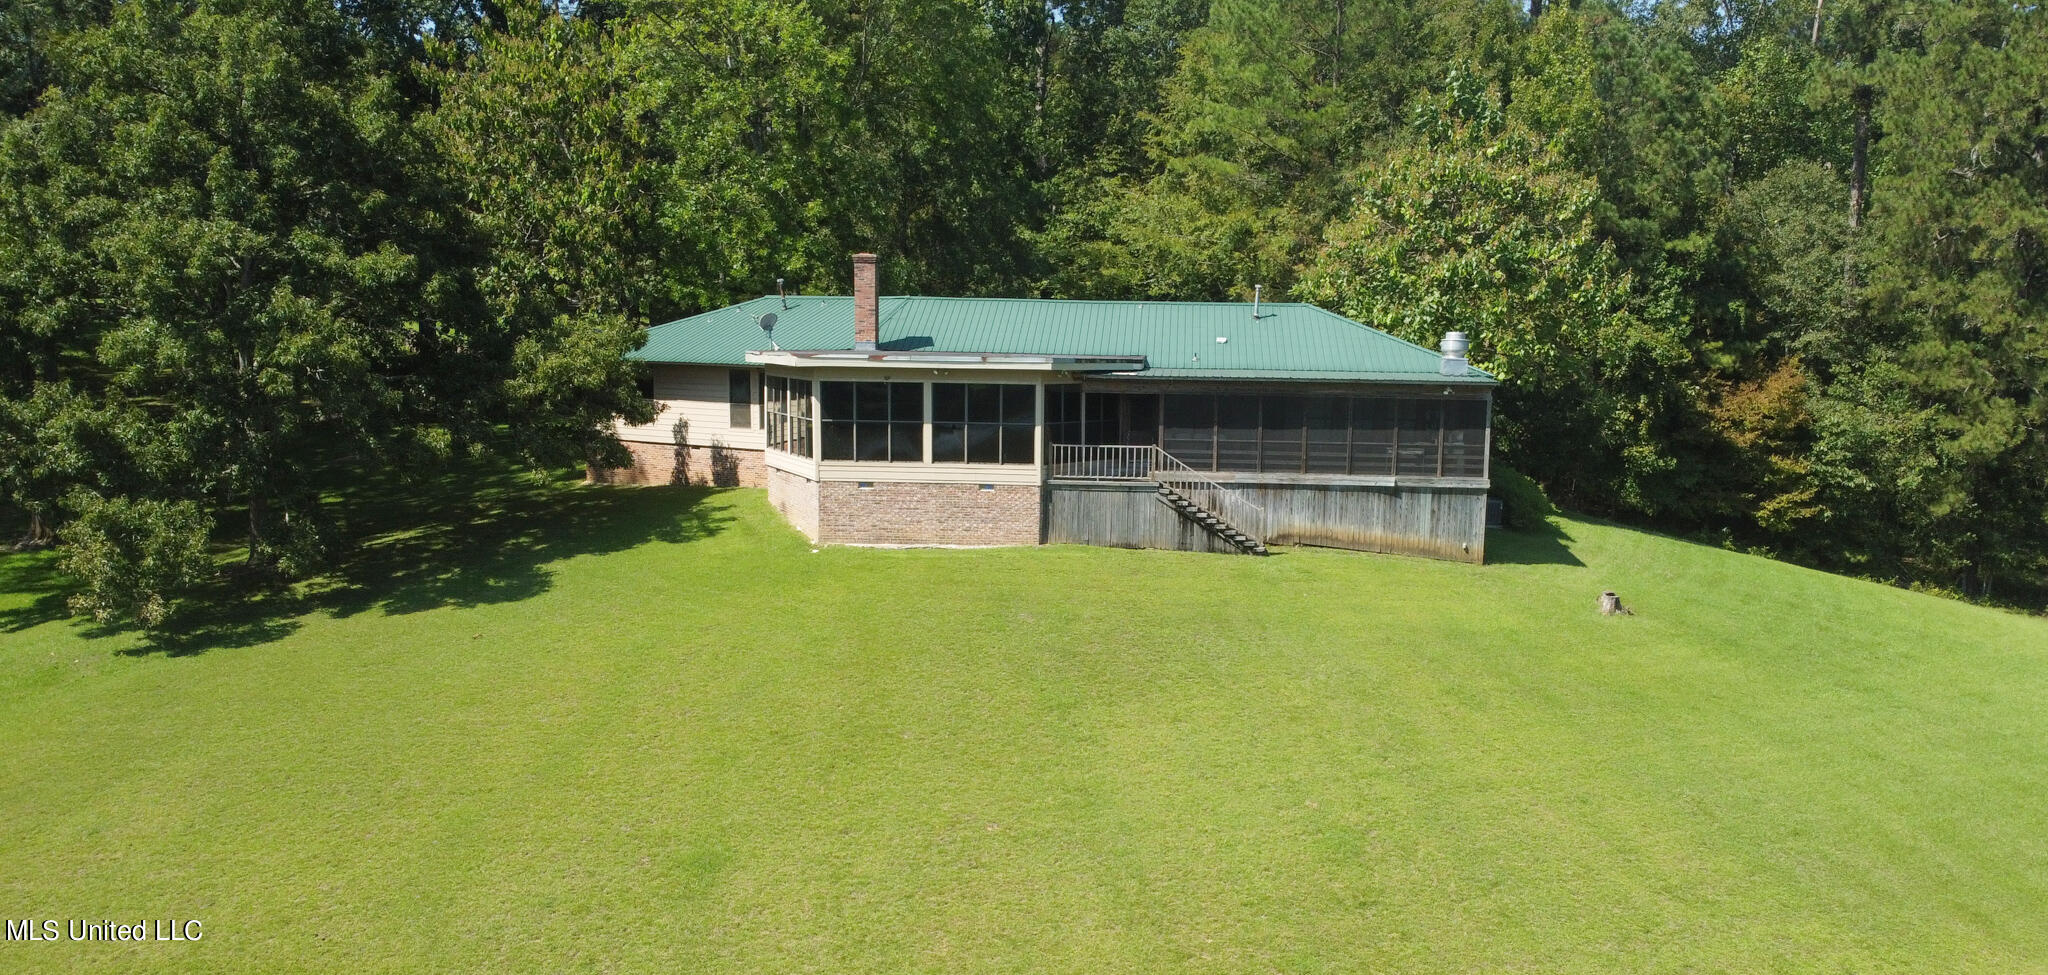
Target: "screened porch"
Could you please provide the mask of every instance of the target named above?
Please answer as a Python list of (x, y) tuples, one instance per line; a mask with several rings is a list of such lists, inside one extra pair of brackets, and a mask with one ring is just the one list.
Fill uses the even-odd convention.
[(1150, 476), (1149, 466), (1237, 474), (1320, 475), (1331, 477), (1484, 479), (1488, 477), (1489, 402), (1484, 396), (1442, 395), (1436, 387), (1423, 387), (1436, 396), (1375, 389), (1369, 392), (1166, 391), (1108, 392), (1068, 385), (1046, 387), (1046, 475), (1053, 478), (1121, 478)]

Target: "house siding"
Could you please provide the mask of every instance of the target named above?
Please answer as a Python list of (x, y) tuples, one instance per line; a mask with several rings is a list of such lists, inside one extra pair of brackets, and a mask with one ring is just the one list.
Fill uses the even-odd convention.
[(716, 366), (654, 365), (649, 367), (658, 414), (651, 423), (636, 425), (619, 421), (614, 428), (621, 441), (666, 444), (686, 443), (692, 446), (760, 451), (766, 446), (759, 400), (761, 370), (752, 368), (754, 394), (749, 407), (749, 426), (736, 428), (731, 425), (728, 382), (732, 367)]

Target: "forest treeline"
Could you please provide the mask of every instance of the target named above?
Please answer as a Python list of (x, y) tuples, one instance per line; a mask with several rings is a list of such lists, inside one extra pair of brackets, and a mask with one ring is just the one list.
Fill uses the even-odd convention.
[(647, 415), (624, 354), (653, 323), (773, 290), (846, 292), (849, 251), (880, 251), (891, 292), (1242, 301), (1257, 284), (1428, 344), (1452, 328), (1474, 335), (1473, 359), (1502, 377), (1497, 454), (1567, 506), (1715, 539), (1838, 571), (2008, 601), (2037, 602), (2048, 585), (2048, 23), (2038, 5), (2007, 0), (1735, 0), (1721, 4), (1426, 0), (5, 0), (0, 22), (0, 510), (10, 533), (62, 544), (83, 614), (154, 624), (219, 565), (209, 541), (233, 537), (250, 568), (283, 579), (317, 570), (346, 543), (329, 503), (348, 470), (432, 471), (459, 455), (488, 451), (544, 468), (611, 456), (610, 418)]

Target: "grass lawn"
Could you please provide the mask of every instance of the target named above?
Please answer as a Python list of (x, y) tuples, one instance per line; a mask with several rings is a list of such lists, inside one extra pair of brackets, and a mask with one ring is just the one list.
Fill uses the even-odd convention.
[[(201, 919), (199, 943), (0, 943), (0, 971), (421, 971), (702, 972), (2019, 971), (2048, 969), (2048, 623), (1608, 526), (1560, 519), (1561, 538), (1495, 536), (1487, 567), (1319, 550), (1286, 550), (1271, 559), (1098, 549), (813, 551), (757, 493), (493, 483), (453, 505), (460, 528), (384, 536), (349, 567), (261, 617), (212, 619), (157, 648), (56, 618), (61, 596), (47, 556), (0, 557), (0, 912), (13, 919)], [(1639, 615), (1609, 620), (1593, 612), (1599, 590), (1617, 588)]]

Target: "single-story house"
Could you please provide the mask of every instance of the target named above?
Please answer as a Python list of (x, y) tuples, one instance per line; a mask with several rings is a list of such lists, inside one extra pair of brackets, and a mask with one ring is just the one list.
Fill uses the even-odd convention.
[(661, 410), (653, 423), (616, 429), (635, 461), (628, 469), (591, 471), (593, 480), (623, 483), (695, 483), (765, 487), (774, 507), (817, 543), (878, 545), (994, 545), (1072, 543), (1264, 554), (1267, 543), (1296, 543), (1481, 562), (1485, 536), (1493, 378), (1465, 364), (1465, 337), (1452, 332), (1435, 352), (1308, 304), (880, 297), (874, 255), (858, 254), (852, 296), (771, 295), (657, 326), (634, 357), (648, 363), (649, 395)]

